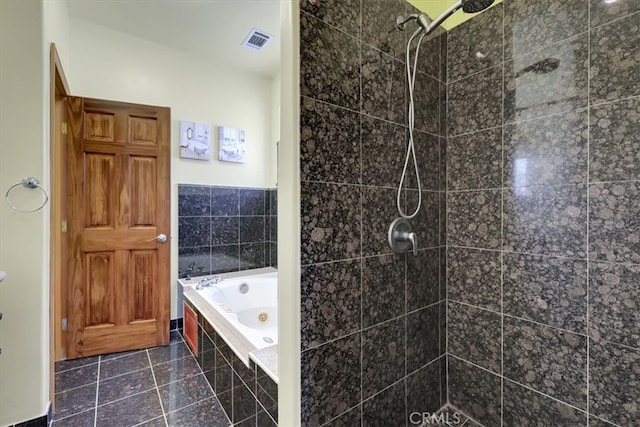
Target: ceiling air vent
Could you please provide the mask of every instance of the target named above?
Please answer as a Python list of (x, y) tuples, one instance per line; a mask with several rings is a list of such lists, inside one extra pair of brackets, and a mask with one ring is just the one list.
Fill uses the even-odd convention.
[(254, 28), (251, 31), (245, 39), (242, 44), (247, 47), (257, 50), (262, 50), (268, 43), (272, 37), (272, 36), (262, 31), (258, 30)]

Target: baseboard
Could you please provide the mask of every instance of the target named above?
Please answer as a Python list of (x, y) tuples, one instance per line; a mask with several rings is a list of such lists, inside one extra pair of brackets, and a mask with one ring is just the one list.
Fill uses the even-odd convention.
[(49, 402), (47, 408), (46, 414), (36, 418), (19, 423), (17, 423), (12, 426), (7, 427), (49, 427), (53, 424), (52, 402)]

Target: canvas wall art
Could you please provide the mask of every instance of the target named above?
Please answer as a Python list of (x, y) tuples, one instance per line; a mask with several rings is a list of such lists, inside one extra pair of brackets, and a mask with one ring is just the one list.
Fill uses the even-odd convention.
[(209, 160), (211, 152), (211, 126), (205, 124), (186, 121), (180, 121), (180, 157), (201, 160)]

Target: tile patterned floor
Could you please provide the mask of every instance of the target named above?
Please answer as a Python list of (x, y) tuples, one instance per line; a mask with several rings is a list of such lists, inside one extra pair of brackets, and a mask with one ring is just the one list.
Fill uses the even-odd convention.
[(55, 367), (55, 396), (56, 408), (53, 427), (127, 427), (134, 426), (157, 427), (227, 427), (232, 425), (201, 371), (194, 356), (184, 342), (178, 331), (172, 331), (170, 345), (132, 352), (119, 353), (58, 362)]

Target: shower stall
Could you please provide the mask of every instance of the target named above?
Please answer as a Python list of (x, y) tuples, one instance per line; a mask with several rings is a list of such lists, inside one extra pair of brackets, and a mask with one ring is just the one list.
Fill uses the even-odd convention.
[[(635, 33), (640, 24), (640, 4), (633, 0), (540, 0), (503, 0), (445, 33), (438, 16), (427, 17), (404, 0), (303, 1), (300, 10), (301, 339), (302, 425), (403, 426), (436, 424), (498, 426), (634, 426), (640, 419), (640, 199), (640, 83), (640, 44)], [(415, 232), (416, 253), (394, 253), (388, 242), (388, 226), (399, 214), (397, 204)], [(413, 43), (408, 81), (416, 80), (408, 90), (406, 44), (416, 31), (422, 39), (417, 60)], [(457, 6), (474, 13), (493, 2), (460, 2)]]

